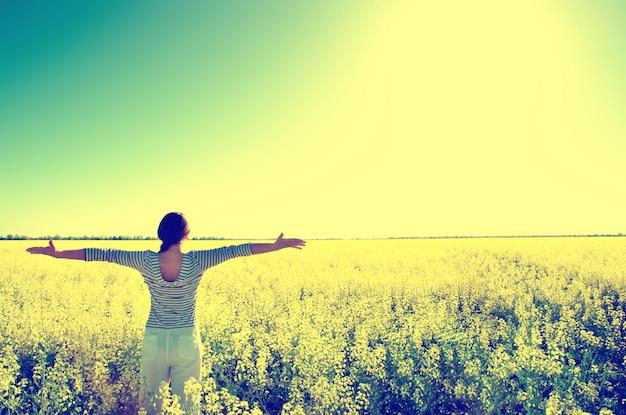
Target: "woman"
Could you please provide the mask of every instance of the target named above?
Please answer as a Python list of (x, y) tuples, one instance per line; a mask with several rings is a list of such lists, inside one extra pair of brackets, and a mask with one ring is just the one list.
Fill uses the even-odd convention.
[(149, 414), (160, 412), (161, 402), (153, 397), (158, 393), (161, 382), (169, 383), (173, 394), (178, 395), (183, 405), (185, 397), (183, 391), (184, 383), (191, 378), (200, 379), (202, 349), (196, 324), (195, 311), (197, 292), (202, 276), (207, 269), (232, 258), (270, 252), (290, 247), (300, 249), (307, 243), (302, 239), (284, 239), (282, 232), (274, 243), (251, 243), (183, 253), (181, 244), (187, 239), (190, 228), (183, 213), (173, 212), (164, 216), (158, 228), (158, 236), (162, 243), (160, 251), (129, 251), (109, 249), (90, 248), (75, 250), (58, 251), (51, 240), (48, 247), (31, 247), (26, 250), (32, 254), (43, 254), (58, 258), (92, 261), (107, 261), (134, 268), (142, 274), (151, 296), (151, 305), (142, 346), (141, 368), (142, 390), (140, 403)]

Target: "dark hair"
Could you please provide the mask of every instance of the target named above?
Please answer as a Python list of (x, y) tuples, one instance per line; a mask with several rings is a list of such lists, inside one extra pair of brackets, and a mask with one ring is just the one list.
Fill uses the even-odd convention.
[(171, 246), (177, 244), (189, 234), (190, 229), (187, 221), (183, 214), (179, 212), (171, 212), (164, 216), (159, 225), (157, 234), (162, 243), (161, 247), (159, 252), (167, 251)]

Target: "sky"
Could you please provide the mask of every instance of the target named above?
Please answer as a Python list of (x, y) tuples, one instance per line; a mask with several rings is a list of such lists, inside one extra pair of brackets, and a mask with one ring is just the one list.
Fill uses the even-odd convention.
[(371, 238), (429, 236), (585, 234), (626, 232), (626, 53), (626, 2), (619, 0), (465, 1), (379, 0), (139, 1), (113, 0), (105, 2), (8, 0), (0, 2), (0, 235), (155, 235), (159, 221), (168, 211), (183, 211), (191, 224), (191, 237), (272, 238), (280, 234), (303, 238)]

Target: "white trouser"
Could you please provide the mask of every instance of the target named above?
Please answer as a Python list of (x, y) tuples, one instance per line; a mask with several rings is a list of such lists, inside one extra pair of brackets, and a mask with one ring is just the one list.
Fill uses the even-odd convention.
[(145, 408), (148, 415), (160, 413), (161, 401), (153, 397), (159, 393), (159, 388), (162, 382), (170, 384), (172, 393), (178, 395), (182, 406), (185, 406), (184, 383), (192, 377), (199, 381), (202, 362), (202, 349), (200, 337), (197, 328), (193, 327), (187, 328), (163, 329), (146, 327), (142, 346), (141, 369), (141, 377), (142, 387), (140, 399), (140, 404)]

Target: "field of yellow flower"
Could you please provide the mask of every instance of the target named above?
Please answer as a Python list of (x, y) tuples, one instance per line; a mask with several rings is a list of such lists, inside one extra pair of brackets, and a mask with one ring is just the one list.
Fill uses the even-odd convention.
[[(503, 414), (626, 413), (626, 238), (513, 238), (350, 241), (310, 241), (304, 251), (289, 250), (232, 260), (206, 271), (198, 296), (198, 320), (204, 344), (203, 379), (188, 389), (205, 414)], [(0, 246), (0, 414), (136, 414), (140, 348), (150, 297), (140, 275), (134, 270), (107, 263), (87, 263), (26, 254), (25, 248), (43, 241), (1, 241)], [(58, 250), (97, 246), (135, 250), (158, 249), (157, 241), (57, 241)], [(203, 249), (232, 243), (228, 241), (187, 241), (185, 250)], [(183, 413), (174, 406), (168, 413)]]

